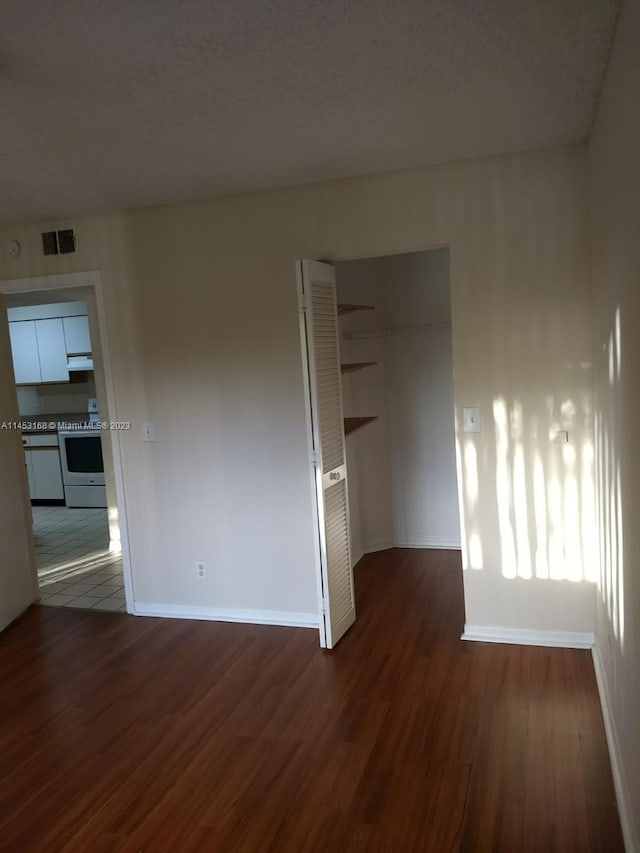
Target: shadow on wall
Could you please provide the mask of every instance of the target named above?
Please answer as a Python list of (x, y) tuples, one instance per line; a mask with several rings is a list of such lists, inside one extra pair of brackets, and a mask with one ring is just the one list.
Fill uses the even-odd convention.
[(599, 586), (600, 594), (609, 622), (610, 627), (622, 652), (624, 636), (624, 552), (623, 541), (621, 476), (616, 427), (619, 420), (617, 387), (620, 383), (622, 374), (621, 351), (622, 347), (621, 332), (621, 314), (619, 306), (615, 312), (611, 330), (607, 341), (603, 346), (604, 354), (608, 364), (608, 382), (595, 417), (595, 442), (597, 449), (596, 485), (597, 489), (597, 514), (600, 536), (599, 549), (600, 565)]
[[(482, 538), (478, 523), (487, 501), (497, 502), (497, 521), (501, 572), (505, 579), (534, 579), (592, 583), (596, 582), (595, 547), (594, 447), (592, 440), (592, 411), (590, 398), (586, 393), (581, 400), (561, 399), (549, 395), (526, 402), (497, 396), (493, 401), (491, 413), (483, 429), (482, 441), (457, 429), (456, 449), (462, 480), (460, 503), (465, 570), (485, 569), (487, 544)], [(483, 496), (480, 486), (479, 467), (484, 471), (495, 470), (495, 492)], [(572, 369), (590, 369), (590, 363)]]

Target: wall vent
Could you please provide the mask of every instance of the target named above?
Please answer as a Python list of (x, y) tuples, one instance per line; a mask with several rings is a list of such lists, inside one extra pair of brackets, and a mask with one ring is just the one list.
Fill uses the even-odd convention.
[(65, 230), (43, 232), (42, 237), (43, 249), (44, 255), (52, 255), (74, 253), (76, 249), (75, 242), (75, 235), (73, 229), (63, 229)]
[(58, 253), (57, 235), (55, 231), (42, 233), (42, 239), (44, 255), (54, 255)]

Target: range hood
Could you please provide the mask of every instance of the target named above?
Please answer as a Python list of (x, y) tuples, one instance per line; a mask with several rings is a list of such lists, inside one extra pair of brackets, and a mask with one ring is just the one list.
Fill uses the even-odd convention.
[(75, 356), (68, 356), (67, 368), (70, 373), (78, 371), (93, 371), (94, 367), (92, 355), (77, 355)]

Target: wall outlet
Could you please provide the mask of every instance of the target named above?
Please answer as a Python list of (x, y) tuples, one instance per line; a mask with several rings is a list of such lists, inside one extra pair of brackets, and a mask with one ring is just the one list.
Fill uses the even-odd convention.
[(39, 397), (35, 397), (34, 402), (34, 406), (35, 410), (42, 410), (44, 403), (43, 399)]
[(195, 566), (196, 572), (196, 576), (201, 579), (205, 579), (207, 576), (207, 565), (205, 561), (196, 561)]

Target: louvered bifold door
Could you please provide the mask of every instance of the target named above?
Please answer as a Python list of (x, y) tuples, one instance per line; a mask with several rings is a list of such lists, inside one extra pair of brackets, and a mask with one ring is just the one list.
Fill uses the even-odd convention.
[(306, 349), (318, 521), (319, 558), (321, 575), (321, 618), (324, 622), (324, 644), (331, 649), (355, 621), (355, 611), (349, 533), (347, 474), (346, 470), (335, 275), (332, 265), (307, 260), (299, 261), (299, 283)]

